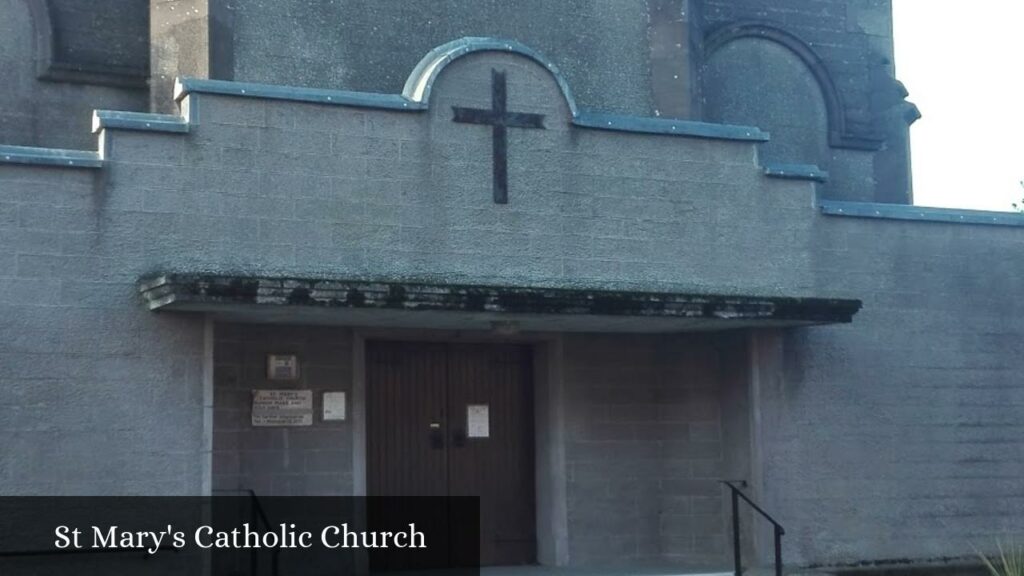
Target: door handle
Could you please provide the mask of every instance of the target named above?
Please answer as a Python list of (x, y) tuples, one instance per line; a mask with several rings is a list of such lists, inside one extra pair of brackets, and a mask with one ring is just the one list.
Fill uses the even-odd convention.
[(430, 443), (432, 449), (439, 450), (444, 448), (444, 434), (439, 423), (431, 423), (430, 428)]
[(454, 430), (453, 435), (453, 445), (456, 447), (464, 447), (466, 443), (466, 433), (463, 429), (459, 428)]

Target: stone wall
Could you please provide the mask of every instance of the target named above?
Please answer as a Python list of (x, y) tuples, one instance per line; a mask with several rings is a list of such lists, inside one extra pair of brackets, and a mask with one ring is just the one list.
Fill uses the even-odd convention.
[(108, 200), (100, 175), (90, 171), (0, 165), (0, 373), (0, 431), (6, 443), (0, 454), (0, 495), (195, 495), (207, 488), (204, 407), (211, 405), (204, 388), (204, 325), (201, 316), (156, 316), (139, 307), (135, 283), (151, 267), (147, 252), (172, 225), (163, 215), (144, 214)]
[[(561, 91), (545, 68), (518, 56), (488, 53), (463, 58), (450, 65), (434, 86), (431, 109), (420, 113), (362, 109), (199, 94), (201, 122), (187, 138), (114, 132), (108, 142), (114, 155), (166, 158), (160, 187), (176, 193), (150, 192), (147, 199), (152, 209), (195, 216), (182, 219), (160, 255), (161, 267), (181, 270), (237, 269), (303, 276), (398, 277), (481, 283), (576, 286), (616, 284), (641, 288), (713, 289), (774, 295), (787, 286), (806, 294), (810, 283), (798, 237), (811, 223), (793, 217), (806, 212), (814, 192), (811, 183), (767, 179), (755, 162), (754, 143), (589, 130), (573, 127)], [(451, 122), (451, 106), (489, 107), (492, 66), (509, 71), (509, 109), (546, 114), (545, 130), (509, 129), (509, 205), (495, 205), (492, 199), (492, 157), (490, 128)], [(739, 279), (737, 253), (761, 265)], [(188, 250), (199, 240), (231, 250)], [(744, 212), (742, 220), (720, 219), (724, 211)], [(790, 230), (778, 230), (779, 220), (793, 220)], [(709, 258), (721, 262), (711, 270), (704, 265)]]
[[(348, 0), (317, 5), (296, 1), (229, 3), (223, 0), (162, 0), (145, 3), (59, 1), (37, 3), (31, 18), (26, 0), (5, 0), (0, 9), (8, 24), (0, 64), (9, 92), (0, 109), (0, 143), (92, 149), (95, 140), (88, 132), (91, 109), (174, 111), (168, 97), (174, 77), (178, 75), (390, 93), (399, 91), (420, 56), (436, 46), (466, 35), (516, 39), (550, 56), (567, 77), (584, 108), (758, 125), (773, 133), (777, 139), (764, 147), (764, 160), (816, 164), (832, 173), (832, 183), (822, 190), (829, 197), (864, 201), (911, 202), (906, 123), (917, 112), (903, 101), (902, 87), (893, 79), (891, 18), (889, 1), (792, 0), (772, 3), (746, 0), (659, 0), (544, 2), (539, 0), (430, 2)], [(788, 95), (794, 68), (768, 58), (760, 68), (772, 72), (750, 76), (747, 65), (732, 65), (702, 43), (706, 35), (739, 22), (756, 22), (791, 34), (809, 47), (836, 88), (836, 111), (828, 124), (800, 113), (815, 91), (797, 91), (799, 98), (762, 100), (764, 94)], [(829, 148), (816, 145), (829, 131), (841, 132), (852, 142), (867, 138), (869, 151), (856, 144)], [(788, 134), (796, 123), (799, 134), (810, 133), (810, 147)], [(741, 83), (756, 76), (777, 81), (766, 87)], [(814, 80), (806, 75), (795, 80), (800, 86)], [(741, 86), (721, 86), (721, 76)], [(772, 50), (759, 44), (754, 51)]]
[[(215, 330), (214, 369), (213, 490), (252, 490), (259, 496), (323, 496), (352, 494), (352, 430), (350, 414), (344, 421), (323, 421), (323, 392), (344, 391), (350, 402), (352, 397), (351, 331), (345, 328), (274, 325), (217, 324)], [(308, 427), (254, 427), (251, 422), (252, 392), (261, 389), (300, 389), (313, 391), (313, 425)], [(267, 355), (277, 353), (297, 354), (300, 364), (300, 376), (298, 381), (272, 381), (267, 379), (266, 368)]]
[(705, 29), (709, 31), (736, 22), (761, 22), (792, 34), (808, 45), (824, 63), (842, 98), (843, 112), (851, 124), (851, 133), (868, 136), (878, 131), (872, 92), (878, 88), (876, 69), (883, 69), (890, 78), (894, 64), (892, 32), (891, 0), (790, 0), (767, 2), (760, 0), (705, 0), (702, 12)]
[[(199, 121), (186, 135), (110, 129), (103, 134), (106, 167), (95, 171), (0, 164), (0, 361), (0, 426), (10, 441), (0, 458), (3, 490), (10, 493), (200, 493), (205, 487), (209, 449), (205, 436), (203, 319), (142, 311), (133, 285), (141, 276), (166, 271), (342, 277), (428, 278), (463, 282), (862, 298), (865, 307), (850, 326), (788, 331), (759, 376), (756, 493), (789, 529), (784, 552), (792, 564), (973, 554), (972, 546), (1023, 533), (1024, 437), (1019, 432), (1022, 315), (1020, 254), (1024, 245), (1020, 227), (833, 217), (816, 211), (812, 183), (766, 178), (755, 162), (754, 143), (596, 130), (571, 126), (560, 90), (543, 66), (513, 55), (476, 54), (446, 67), (434, 87), (430, 112), (402, 112), (197, 93), (187, 98)], [(509, 72), (509, 108), (546, 114), (546, 130), (511, 130), (509, 205), (492, 203), (490, 129), (451, 123), (451, 105), (487, 107), (492, 67)]]
[(732, 370), (744, 362), (743, 349), (721, 337), (666, 335), (627, 337), (619, 335), (567, 336), (564, 344), (566, 453), (570, 561), (580, 565), (638, 565), (671, 562), (697, 567), (725, 567), (730, 552), (727, 517), (728, 498), (720, 479), (746, 478), (746, 470), (738, 469), (727, 452), (745, 453), (745, 430), (723, 430), (733, 423), (722, 414), (743, 409), (729, 398), (729, 391), (744, 388)]
[(894, 75), (891, 3), (887, 0), (792, 0), (766, 3), (759, 0), (705, 0), (699, 13), (705, 41), (700, 73), (704, 117), (710, 121), (754, 124), (772, 133), (773, 140), (761, 148), (764, 162), (816, 164), (833, 176), (822, 191), (825, 196), (844, 200), (913, 203), (906, 143), (908, 127), (918, 116), (915, 106), (904, 101), (905, 91)]
[(1024, 230), (1019, 228), (821, 217), (811, 239), (819, 284), (842, 284), (865, 300), (852, 325), (791, 332), (775, 343), (762, 392), (764, 468), (767, 503), (790, 529), (786, 551), (795, 562), (850, 562), (867, 557), (882, 559), (973, 557), (972, 545), (984, 551), (1024, 536), (1024, 438), (1020, 416), (1024, 398), (1021, 376), (1024, 360), (1015, 350), (1024, 335), (1024, 304), (1018, 294), (1024, 283), (1024, 268), (1017, 257), (1024, 248)]

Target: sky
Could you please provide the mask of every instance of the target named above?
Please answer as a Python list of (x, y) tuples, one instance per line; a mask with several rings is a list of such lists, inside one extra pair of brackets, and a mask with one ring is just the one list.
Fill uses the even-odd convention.
[(1024, 188), (1018, 183), (1024, 179), (1024, 3), (1020, 0), (974, 0), (967, 2), (924, 0), (893, 0), (896, 77), (905, 84), (910, 93), (908, 100), (916, 104), (923, 115), (911, 128), (914, 203), (920, 205), (1007, 211), (1024, 197)]

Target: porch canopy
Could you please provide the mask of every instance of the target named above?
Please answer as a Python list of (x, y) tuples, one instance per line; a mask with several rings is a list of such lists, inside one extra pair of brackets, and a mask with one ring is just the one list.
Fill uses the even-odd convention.
[(458, 330), (495, 330), (651, 333), (733, 329), (738, 328), (807, 326), (851, 322), (862, 301), (849, 299), (747, 296), (584, 289), (435, 284), (414, 282), (187, 274), (166, 274), (140, 281), (139, 290), (150, 310), (210, 313), (224, 321), (301, 324), (326, 324), (400, 328), (424, 328)]

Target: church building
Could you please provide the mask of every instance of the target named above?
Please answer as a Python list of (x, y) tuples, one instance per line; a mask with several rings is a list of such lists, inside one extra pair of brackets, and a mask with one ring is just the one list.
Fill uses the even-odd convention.
[(908, 128), (920, 115), (895, 77), (890, 0), (245, 0), (0, 0), (0, 423), (0, 495), (457, 495), (481, 497), (481, 561), (487, 565), (614, 569), (626, 574), (732, 571), (738, 552), (745, 567), (772, 566), (778, 548), (787, 570), (895, 563), (974, 562), (975, 550), (1024, 539), (1024, 217), (1016, 214), (913, 206)]

